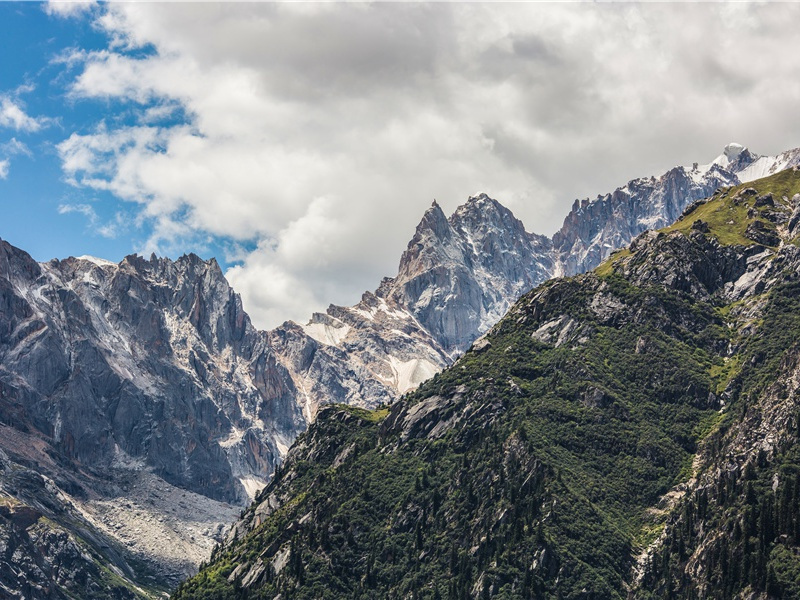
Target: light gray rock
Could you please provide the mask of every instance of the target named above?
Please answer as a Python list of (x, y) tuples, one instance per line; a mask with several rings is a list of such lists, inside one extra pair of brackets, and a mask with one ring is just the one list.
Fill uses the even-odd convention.
[[(757, 156), (738, 144), (731, 144), (708, 166), (677, 167), (660, 176), (637, 179), (595, 200), (576, 201), (561, 228), (552, 239), (529, 233), (510, 211), (484, 193), (470, 198), (448, 218), (436, 202), (426, 211), (401, 259), (396, 277), (384, 279), (374, 293), (367, 292), (355, 307), (330, 306), (325, 314), (315, 314), (306, 325), (287, 323), (270, 333), (270, 345), (293, 378), (306, 419), (312, 421), (320, 405), (336, 401), (370, 408), (391, 402), (449, 364), (500, 319), (521, 295), (551, 277), (588, 271), (633, 240), (632, 251), (656, 234), (647, 231), (668, 225), (719, 188), (752, 179), (800, 164), (800, 148), (774, 157)], [(716, 276), (710, 272), (698, 274), (701, 282)], [(789, 222), (791, 228), (800, 217)]]
[[(265, 333), (254, 329), (215, 261), (203, 261), (193, 255), (171, 260), (130, 256), (118, 264), (84, 257), (38, 264), (25, 253), (0, 240), (0, 451), (51, 479), (55, 497), (71, 503), (88, 523), (81, 537), (98, 556), (107, 555), (108, 538), (140, 562), (157, 565), (150, 581), (123, 570), (121, 577), (164, 590), (191, 573), (204, 560), (238, 510), (232, 504), (245, 504), (268, 480), (291, 442), (306, 426), (291, 375), (278, 362)], [(52, 517), (67, 533), (49, 533), (33, 544), (64, 563), (71, 543), (68, 513), (53, 509)], [(38, 560), (25, 543), (14, 542), (15, 569)], [(55, 571), (39, 566), (41, 586), (62, 586), (50, 577)], [(97, 562), (68, 560), (84, 573)], [(8, 497), (19, 501), (18, 487), (5, 488)], [(82, 588), (79, 597), (92, 597)]]
[(66, 460), (100, 471), (109, 467), (118, 452), (139, 461), (171, 484), (224, 501), (245, 501), (250, 479), (266, 482), (285, 448), (306, 425), (295, 402), (297, 394), (290, 375), (278, 364), (264, 334), (253, 329), (238, 296), (229, 287), (216, 263), (191, 255), (175, 260), (129, 256), (118, 265), (74, 257), (39, 265), (23, 253), (0, 241), (0, 305), (7, 307), (0, 314), (0, 378), (8, 400), (0, 405), (0, 419), (41, 434)]

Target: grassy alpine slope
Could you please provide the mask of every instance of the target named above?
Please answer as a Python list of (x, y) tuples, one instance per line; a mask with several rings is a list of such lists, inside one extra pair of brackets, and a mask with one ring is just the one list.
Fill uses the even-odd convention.
[(749, 185), (720, 191), (711, 199), (690, 208), (680, 222), (660, 233), (646, 233), (591, 274), (548, 282), (523, 297), (500, 323), (455, 364), (388, 409), (374, 413), (338, 406), (325, 407), (315, 424), (296, 443), (284, 465), (201, 572), (178, 588), (174, 599), (272, 598), (516, 598), (731, 597), (748, 590), (764, 597), (799, 590), (800, 580), (797, 390), (800, 380), (800, 289), (795, 227), (800, 219), (800, 172), (789, 171)]

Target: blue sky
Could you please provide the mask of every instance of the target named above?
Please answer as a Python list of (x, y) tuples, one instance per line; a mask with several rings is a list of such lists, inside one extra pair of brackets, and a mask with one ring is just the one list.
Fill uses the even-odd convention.
[[(102, 51), (110, 45), (110, 36), (89, 18), (65, 18), (48, 14), (46, 4), (34, 2), (0, 2), (0, 51), (4, 59), (0, 75), (0, 95), (37, 123), (33, 127), (15, 126), (12, 122), (0, 128), (0, 160), (7, 160), (7, 174), (0, 182), (0, 200), (3, 216), (0, 237), (25, 250), (39, 261), (88, 254), (117, 261), (144, 248), (151, 229), (149, 222), (141, 219), (136, 206), (119, 200), (112, 192), (72, 186), (63, 170), (57, 146), (73, 133), (87, 134), (97, 129), (98, 123), (106, 121), (117, 125), (132, 124), (141, 105), (133, 107), (125, 99), (76, 97), (71, 91), (78, 65), (65, 62), (69, 53)], [(185, 252), (196, 251), (208, 257), (219, 256), (223, 263), (226, 255), (213, 236), (204, 236), (186, 245)], [(153, 53), (151, 46), (129, 50), (117, 49), (123, 54), (140, 57)], [(179, 112), (165, 121), (168, 126), (185, 121)]]
[[(101, 48), (106, 44), (105, 36), (93, 30), (88, 22), (53, 18), (44, 13), (42, 4), (2, 2), (0, 6), (0, 38), (3, 66), (0, 70), (0, 92), (25, 111), (28, 115), (41, 121), (40, 129), (33, 131), (8, 125), (0, 129), (0, 143), (6, 146), (0, 155), (9, 161), (7, 178), (0, 180), (0, 201), (3, 215), (0, 236), (27, 251), (40, 261), (71, 254), (96, 253), (101, 256), (120, 257), (131, 250), (124, 241), (102, 237), (87, 229), (85, 217), (76, 213), (59, 215), (58, 206), (69, 203), (94, 203), (89, 198), (64, 183), (56, 147), (68, 131), (85, 129), (93, 126), (95, 116), (100, 107), (81, 102), (68, 102), (66, 96), (69, 80), (65, 75), (63, 65), (53, 64), (58, 55), (68, 47)], [(11, 151), (7, 147), (13, 139), (27, 146), (28, 151)], [(109, 206), (97, 206), (102, 213), (107, 213)]]
[(661, 173), (678, 164), (709, 163), (729, 141), (741, 142), (757, 153), (772, 154), (800, 146), (800, 29), (800, 4), (398, 3), (70, 3), (0, 2), (0, 236), (42, 260), (89, 254), (116, 261), (133, 252), (174, 257), (190, 251), (219, 260), (257, 326), (271, 327), (287, 319), (302, 321), (331, 303), (350, 304), (393, 273), (421, 215), (435, 197), (448, 213), (473, 194), (485, 192), (511, 208), (531, 232), (553, 234), (575, 198), (594, 197), (638, 177)]

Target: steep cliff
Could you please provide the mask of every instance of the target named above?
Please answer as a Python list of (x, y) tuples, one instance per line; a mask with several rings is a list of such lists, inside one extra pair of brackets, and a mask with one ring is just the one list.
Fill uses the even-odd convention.
[(98, 471), (111, 467), (116, 459), (141, 461), (169, 483), (221, 500), (245, 499), (248, 479), (267, 477), (280, 453), (281, 438), (287, 446), (304, 424), (295, 402), (296, 393), (288, 374), (275, 360), (263, 334), (256, 332), (214, 260), (205, 262), (193, 255), (174, 261), (129, 256), (118, 265), (80, 257), (40, 264), (5, 242), (0, 242), (0, 291), (5, 309), (0, 314), (0, 377), (4, 390), (2, 420), (25, 432), (40, 432), (68, 460)]
[[(285, 449), (305, 426), (290, 375), (277, 363), (264, 335), (254, 329), (216, 263), (188, 255), (176, 261), (130, 256), (117, 265), (88, 257), (38, 264), (21, 251), (0, 240), (0, 422), (5, 427), (0, 446), (12, 460), (49, 478), (94, 526), (163, 572), (162, 585), (191, 573), (236, 511), (230, 503), (242, 503), (267, 481)], [(188, 514), (164, 499), (178, 492), (196, 512)]]
[(661, 176), (635, 179), (611, 193), (599, 196), (595, 199), (576, 200), (561, 229), (553, 236), (556, 258), (562, 273), (570, 275), (595, 268), (615, 250), (623, 247), (643, 231), (662, 228), (674, 222), (687, 206), (696, 200), (710, 196), (719, 187), (748, 182), (800, 165), (800, 148), (784, 152), (774, 157), (756, 155), (740, 144), (730, 143), (715, 160), (705, 166), (695, 163), (690, 167), (676, 167)]
[[(11, 461), (6, 454), (0, 451), (0, 597), (11, 599), (28, 599), (67, 600), (71, 598), (136, 600), (154, 597), (163, 586), (157, 573), (150, 570), (110, 536), (106, 535), (85, 518), (78, 507), (50, 480), (36, 471)], [(1, 434), (14, 436), (4, 427)], [(16, 442), (28, 442), (16, 435)]]
[(335, 401), (369, 408), (392, 402), (448, 365), (495, 322), (522, 293), (549, 277), (553, 270), (552, 246), (547, 238), (529, 233), (510, 211), (486, 195), (472, 197), (447, 218), (436, 202), (427, 210), (401, 259), (398, 274), (393, 278), (385, 278), (374, 293), (366, 292), (359, 303), (352, 307), (331, 306), (325, 314), (315, 314), (304, 327), (288, 322), (270, 333), (270, 344), (289, 372), (293, 373), (307, 417), (310, 422), (321, 404)]

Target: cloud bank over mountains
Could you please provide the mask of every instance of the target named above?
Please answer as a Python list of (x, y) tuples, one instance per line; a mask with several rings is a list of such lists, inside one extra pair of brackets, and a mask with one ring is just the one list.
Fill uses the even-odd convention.
[[(151, 227), (148, 241), (135, 251), (175, 254), (208, 238), (225, 240), (230, 251), (228, 276), (257, 325), (270, 328), (288, 317), (301, 321), (330, 302), (349, 304), (393, 269), (422, 212), (435, 197), (447, 212), (476, 192), (485, 192), (507, 204), (532, 231), (551, 234), (559, 225), (574, 198), (604, 192), (634, 177), (660, 172), (683, 161), (710, 161), (729, 140), (743, 141), (756, 152), (773, 153), (800, 145), (800, 66), (793, 50), (800, 45), (800, 5), (773, 5), (405, 4), (122, 3), (66, 9), (50, 4), (54, 18), (93, 19), (110, 40), (102, 51), (73, 48), (59, 57), (71, 75), (70, 102), (107, 101), (125, 109), (101, 116), (91, 131), (70, 133), (57, 147), (65, 176), (78, 189), (107, 191), (139, 208), (138, 219)], [(34, 126), (7, 105), (0, 97), (0, 125), (22, 128)]]

